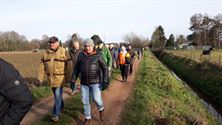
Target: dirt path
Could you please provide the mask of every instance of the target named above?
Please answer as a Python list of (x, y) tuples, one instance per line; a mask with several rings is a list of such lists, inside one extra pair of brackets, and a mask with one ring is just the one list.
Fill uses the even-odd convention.
[[(50, 96), (44, 99), (32, 106), (31, 110), (28, 112), (20, 124), (21, 125), (33, 125), (31, 124), (42, 119), (47, 113), (51, 112), (51, 111), (53, 107), (54, 102), (52, 101), (54, 101), (53, 96)], [(72, 97), (69, 94), (70, 89), (68, 88), (64, 88), (63, 97), (64, 100), (69, 99), (67, 98)]]
[[(92, 110), (92, 118), (91, 125), (118, 125), (121, 117), (121, 112), (125, 104), (127, 99), (131, 92), (133, 87), (135, 76), (136, 73), (138, 69), (139, 61), (137, 60), (135, 60), (134, 67), (134, 72), (129, 77), (127, 81), (129, 82), (125, 83), (121, 82), (122, 78), (120, 76), (115, 80), (112, 82), (111, 86), (108, 90), (103, 93), (103, 98), (105, 110), (105, 119), (104, 121), (100, 121), (99, 116), (99, 112), (94, 103)], [(84, 123), (84, 117), (85, 116), (81, 115), (74, 125), (83, 125)]]
[[(103, 98), (105, 109), (105, 120), (100, 122), (99, 117), (99, 113), (95, 105), (92, 106), (92, 120), (91, 125), (117, 125), (120, 119), (120, 114), (127, 99), (133, 87), (134, 80), (135, 74), (138, 68), (139, 61), (135, 59), (134, 66), (134, 72), (129, 77), (127, 83), (120, 82), (122, 81), (122, 80), (121, 76), (118, 76), (116, 80), (113, 81), (109, 89), (107, 90), (103, 93)], [(53, 95), (49, 97), (44, 99), (36, 104), (32, 106), (31, 110), (30, 110), (22, 121), (20, 125), (30, 125), (35, 122), (41, 120), (47, 113), (51, 112), (51, 110), (53, 106)], [(63, 98), (65, 100), (71, 97), (69, 94), (70, 89), (69, 88), (64, 88)], [(82, 115), (75, 121), (74, 125), (83, 125), (84, 121), (84, 116)], [(78, 92), (80, 88), (78, 85)]]

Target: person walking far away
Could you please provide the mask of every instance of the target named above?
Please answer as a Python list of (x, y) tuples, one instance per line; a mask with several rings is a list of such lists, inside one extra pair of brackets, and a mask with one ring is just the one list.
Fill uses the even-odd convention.
[(114, 44), (112, 42), (109, 47), (110, 52), (112, 59), (112, 68), (115, 69), (117, 68), (117, 59), (118, 53), (116, 49)]
[[(78, 56), (80, 53), (81, 51), (82, 53), (82, 49), (80, 49), (80, 45), (79, 44), (80, 40), (78, 39), (73, 39), (71, 43), (70, 50), (69, 49), (70, 56), (72, 60), (73, 66), (73, 70), (75, 66), (77, 61)], [(72, 90), (71, 95), (74, 95), (76, 89), (76, 85), (72, 84), (70, 85)]]
[(38, 78), (40, 82), (43, 82), (44, 77), (45, 73), (47, 76), (47, 80), (52, 89), (54, 96), (54, 105), (52, 113), (52, 118), (51, 120), (55, 122), (59, 121), (59, 116), (62, 109), (63, 111), (64, 106), (63, 97), (62, 99), (63, 86), (65, 83), (69, 83), (71, 78), (71, 74), (72, 62), (69, 55), (68, 51), (65, 50), (65, 48), (59, 46), (58, 38), (54, 36), (52, 38), (51, 36), (48, 42), (49, 44), (49, 49), (44, 52), (41, 59), (39, 70)]
[(127, 82), (128, 74), (129, 66), (131, 63), (131, 58), (129, 53), (127, 52), (125, 47), (123, 46), (122, 45), (121, 50), (119, 53), (117, 60), (118, 60), (118, 64), (120, 68), (122, 78), (123, 82), (127, 83), (125, 82)]
[(17, 70), (12, 65), (0, 58), (0, 125), (19, 125), (22, 120), (26, 114), (30, 109), (33, 101), (31, 92), (28, 87), (25, 81)]
[[(84, 42), (84, 50), (79, 54), (75, 67), (72, 77), (72, 84), (76, 84), (75, 83), (79, 75), (81, 76), (80, 80), (81, 88), (82, 102), (83, 102), (85, 121), (85, 125), (89, 125), (91, 121), (91, 109), (89, 99), (90, 101), (90, 96), (92, 93), (93, 100), (96, 104), (98, 108), (100, 116), (100, 120), (104, 120), (104, 107), (102, 98), (101, 93), (102, 90), (107, 89), (109, 85), (108, 68), (106, 64), (101, 55), (96, 52), (94, 48), (94, 43), (92, 39), (86, 39)], [(99, 78), (101, 77), (100, 73), (101, 71), (103, 75), (103, 78)]]
[(139, 60), (141, 56), (141, 49), (139, 48), (137, 48), (137, 54)]
[(130, 76), (132, 74), (133, 70), (133, 65), (135, 58), (135, 53), (132, 48), (131, 45), (128, 45), (127, 53), (128, 52), (130, 54), (131, 58), (131, 62), (129, 67), (130, 71), (129, 70)]

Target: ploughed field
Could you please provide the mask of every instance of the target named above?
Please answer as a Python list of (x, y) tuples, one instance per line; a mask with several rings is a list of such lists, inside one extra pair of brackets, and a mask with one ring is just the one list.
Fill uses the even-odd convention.
[(39, 63), (40, 65), (41, 52), (1, 52), (0, 54), (0, 58), (4, 59), (5, 60), (15, 66), (19, 71), (21, 75), (25, 78), (28, 83), (31, 83), (38, 84), (38, 81), (35, 79), (37, 78)]

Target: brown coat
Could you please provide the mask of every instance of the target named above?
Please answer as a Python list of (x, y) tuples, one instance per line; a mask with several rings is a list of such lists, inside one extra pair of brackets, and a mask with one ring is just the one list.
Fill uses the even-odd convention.
[(47, 75), (47, 79), (50, 86), (53, 87), (59, 87), (63, 85), (64, 83), (69, 82), (70, 82), (71, 77), (72, 61), (71, 61), (69, 53), (64, 48), (60, 47), (55, 51), (49, 50), (47, 50), (45, 51), (42, 56), (39, 69), (38, 79), (41, 81), (43, 81), (45, 73)]

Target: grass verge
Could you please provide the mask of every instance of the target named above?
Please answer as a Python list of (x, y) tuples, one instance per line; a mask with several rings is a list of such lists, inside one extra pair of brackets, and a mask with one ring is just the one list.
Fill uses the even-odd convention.
[(52, 94), (51, 88), (47, 86), (40, 86), (42, 87), (37, 87), (37, 88), (30, 90), (32, 91), (33, 99), (35, 102), (41, 99), (42, 98), (46, 97)]
[(222, 67), (208, 62), (208, 61), (199, 62), (199, 63), (191, 59), (173, 55), (171, 54), (165, 53), (161, 55), (163, 56), (158, 56), (161, 54), (156, 53), (157, 57), (159, 57), (160, 60), (170, 68), (177, 74), (183, 78), (183, 80), (184, 80), (202, 93), (218, 107), (222, 107), (222, 82)]

